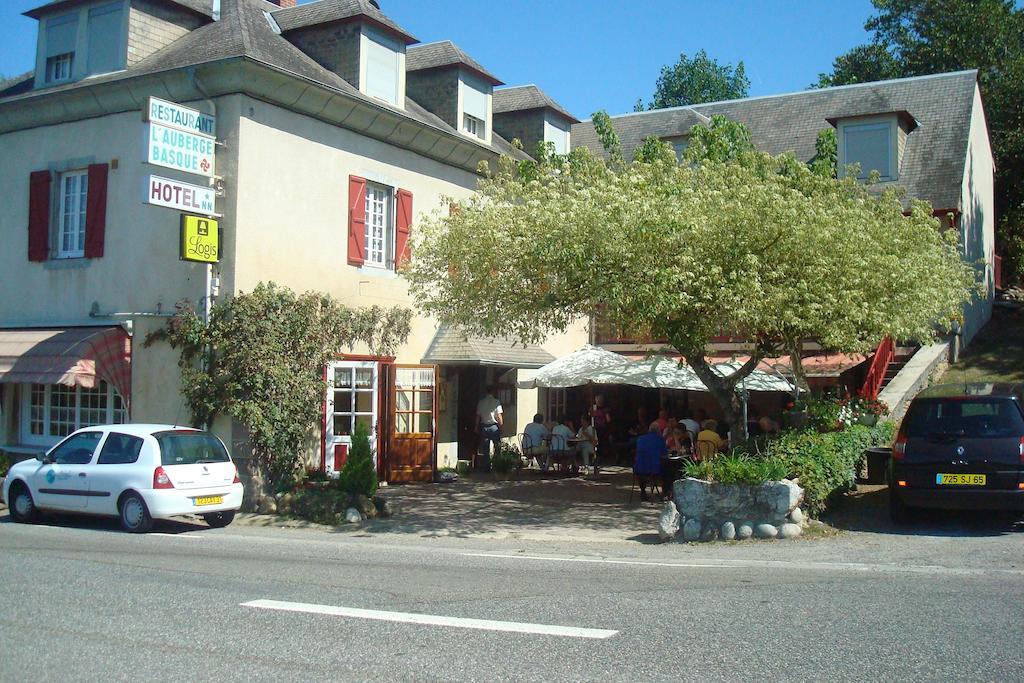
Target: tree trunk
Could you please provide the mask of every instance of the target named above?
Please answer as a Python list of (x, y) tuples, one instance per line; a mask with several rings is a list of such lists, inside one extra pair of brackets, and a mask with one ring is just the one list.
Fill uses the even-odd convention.
[(716, 373), (702, 353), (683, 354), (694, 371), (715, 398), (730, 424), (730, 439), (732, 445), (736, 445), (747, 439), (747, 427), (744, 414), (742, 397), (737, 389), (741, 381), (752, 373), (760, 359), (760, 354), (755, 351), (749, 360), (731, 375), (723, 377)]
[(790, 358), (792, 371), (794, 376), (794, 383), (799, 391), (809, 391), (809, 387), (802, 364), (802, 358), (803, 340), (799, 338), (786, 341), (785, 349)]

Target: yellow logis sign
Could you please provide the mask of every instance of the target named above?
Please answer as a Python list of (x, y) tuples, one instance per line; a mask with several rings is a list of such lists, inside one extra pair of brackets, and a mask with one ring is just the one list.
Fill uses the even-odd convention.
[(181, 235), (180, 256), (181, 260), (209, 263), (216, 263), (220, 260), (219, 247), (219, 228), (217, 220), (205, 217), (183, 214), (181, 222)]

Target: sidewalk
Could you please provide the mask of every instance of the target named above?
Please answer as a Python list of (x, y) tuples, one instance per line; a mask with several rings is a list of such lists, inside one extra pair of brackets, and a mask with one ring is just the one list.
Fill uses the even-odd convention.
[[(445, 484), (432, 483), (393, 485), (379, 490), (398, 510), (394, 518), (365, 520), (364, 524), (322, 528), (347, 533), (384, 533), (426, 537), (440, 537), (607, 542), (612, 541), (657, 542), (656, 526), (662, 503), (640, 501), (635, 491), (632, 503), (628, 503), (633, 478), (629, 468), (613, 467), (601, 470), (598, 476), (564, 477), (544, 475), (532, 470), (524, 471), (518, 479), (498, 480), (492, 475), (476, 474)], [(249, 526), (282, 526), (307, 528), (320, 526), (298, 520), (283, 520), (277, 517), (246, 514), (237, 516), (236, 522)]]

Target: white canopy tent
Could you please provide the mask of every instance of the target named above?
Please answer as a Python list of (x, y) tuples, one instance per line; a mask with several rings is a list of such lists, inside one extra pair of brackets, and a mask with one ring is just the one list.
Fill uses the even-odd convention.
[[(706, 387), (690, 367), (678, 363), (675, 359), (662, 356), (652, 356), (635, 361), (598, 347), (587, 345), (577, 351), (562, 357), (540, 368), (532, 379), (517, 382), (520, 389), (547, 388), (564, 388), (595, 384), (621, 384), (649, 388), (701, 391), (707, 391)], [(751, 391), (767, 391), (790, 392), (794, 389), (792, 384), (784, 378), (759, 370), (755, 370), (741, 382), (741, 388)], [(738, 361), (729, 361), (712, 366), (717, 373), (724, 376), (736, 371), (742, 364)]]

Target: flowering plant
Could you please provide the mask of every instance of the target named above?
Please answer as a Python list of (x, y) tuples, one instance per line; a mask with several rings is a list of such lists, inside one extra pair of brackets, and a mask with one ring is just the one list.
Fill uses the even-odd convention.
[(849, 397), (842, 402), (849, 407), (855, 417), (863, 415), (873, 415), (879, 417), (889, 414), (889, 409), (886, 403), (877, 399), (869, 399), (857, 396), (855, 397)]

